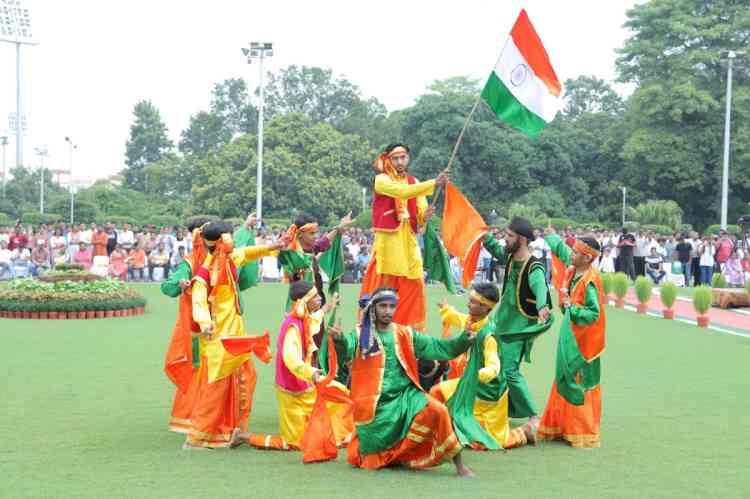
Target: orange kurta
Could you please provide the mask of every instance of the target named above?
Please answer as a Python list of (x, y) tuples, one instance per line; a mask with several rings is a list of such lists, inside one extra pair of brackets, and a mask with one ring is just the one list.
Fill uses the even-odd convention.
[(108, 256), (107, 249), (108, 235), (104, 232), (97, 232), (93, 234), (91, 239), (93, 248), (93, 256)]

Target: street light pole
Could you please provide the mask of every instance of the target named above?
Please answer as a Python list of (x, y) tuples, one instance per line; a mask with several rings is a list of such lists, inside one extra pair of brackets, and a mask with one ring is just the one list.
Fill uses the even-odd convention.
[(2, 181), (2, 199), (4, 200), (6, 197), (6, 184), (7, 180), (6, 159), (6, 147), (8, 144), (8, 136), (0, 136), (0, 144), (2, 147), (2, 174), (3, 178)]
[(625, 187), (621, 187), (622, 192), (623, 196), (622, 207), (622, 225), (624, 228), (626, 221), (626, 196), (627, 188)]
[(725, 119), (724, 144), (721, 201), (721, 228), (726, 230), (727, 226), (728, 208), (728, 188), (730, 144), (731, 107), (732, 91), (733, 67), (733, 63), (736, 57), (736, 52), (730, 50), (727, 55), (727, 79), (726, 102)]
[(70, 196), (70, 224), (73, 225), (74, 223), (74, 207), (75, 203), (74, 198), (74, 190), (73, 167), (73, 150), (77, 148), (77, 145), (75, 145), (70, 137), (66, 136), (65, 139), (68, 144), (69, 148), (69, 178), (70, 186), (69, 184)]
[(264, 85), (263, 64), (264, 58), (273, 56), (273, 48), (272, 43), (266, 43), (252, 42), (249, 49), (244, 47), (242, 51), (246, 58), (248, 64), (251, 64), (253, 59), (258, 59), (259, 63), (259, 101), (257, 151), (257, 171), (256, 175), (257, 179), (256, 194), (256, 214), (259, 223), (262, 223), (262, 199), (263, 177), (263, 136), (264, 114)]
[(45, 182), (44, 161), (44, 157), (49, 155), (46, 146), (42, 148), (35, 148), (35, 152), (40, 158), (40, 213), (43, 214), (44, 212), (44, 198)]

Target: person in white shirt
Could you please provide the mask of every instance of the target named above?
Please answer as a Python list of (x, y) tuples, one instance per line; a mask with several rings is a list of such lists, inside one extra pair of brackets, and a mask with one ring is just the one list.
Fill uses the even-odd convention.
[(91, 246), (92, 236), (96, 231), (96, 223), (91, 223), (90, 228), (81, 232), (80, 238), (80, 242), (82, 242), (89, 246)]
[(636, 275), (645, 275), (645, 259), (650, 253), (649, 249), (650, 247), (650, 240), (647, 234), (639, 233), (636, 239), (636, 244), (634, 250), (634, 266)]
[(361, 248), (359, 242), (355, 239), (353, 239), (347, 247), (348, 252), (350, 253), (354, 260), (356, 260), (361, 250)]
[(13, 252), (8, 249), (6, 241), (0, 239), (0, 279), (6, 274), (11, 279), (15, 277), (14, 272), (12, 261), (13, 257)]
[(658, 253), (656, 247), (652, 247), (649, 256), (645, 258), (646, 266), (646, 273), (658, 287), (662, 279), (667, 275), (663, 268), (663, 258)]
[(614, 258), (612, 254), (612, 249), (609, 247), (605, 247), (601, 256), (597, 261), (597, 269), (602, 273), (615, 273)]
[(712, 284), (713, 270), (715, 263), (715, 247), (710, 238), (704, 238), (698, 246), (697, 252), (699, 256), (699, 265), (700, 269), (699, 282), (710, 286)]
[(131, 228), (130, 224), (123, 224), (123, 229), (117, 232), (117, 244), (120, 244), (126, 251), (130, 251), (133, 247), (135, 243), (135, 236)]

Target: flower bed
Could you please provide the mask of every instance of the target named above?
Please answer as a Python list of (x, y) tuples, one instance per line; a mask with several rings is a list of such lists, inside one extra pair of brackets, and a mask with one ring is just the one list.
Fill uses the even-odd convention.
[(0, 285), (0, 317), (7, 318), (51, 319), (76, 319), (139, 315), (144, 312), (146, 301), (141, 294), (123, 282), (109, 279), (95, 280), (46, 282), (30, 278), (25, 279), (16, 279)]
[(102, 277), (82, 269), (60, 270), (57, 269), (48, 271), (37, 279), (44, 282), (81, 281), (87, 281), (104, 280), (104, 278)]

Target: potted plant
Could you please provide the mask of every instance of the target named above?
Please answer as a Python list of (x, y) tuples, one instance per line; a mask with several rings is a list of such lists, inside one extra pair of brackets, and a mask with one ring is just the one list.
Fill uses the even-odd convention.
[(112, 300), (108, 300), (103, 302), (102, 303), (102, 307), (104, 308), (105, 312), (105, 316), (106, 318), (110, 318), (114, 316), (114, 304)]
[(60, 301), (58, 307), (58, 319), (67, 319), (68, 317), (68, 302), (66, 301)]
[(77, 304), (76, 311), (76, 315), (77, 319), (86, 319), (86, 305), (87, 304), (82, 301), (78, 301)]
[(722, 273), (718, 272), (713, 275), (711, 287), (718, 289), (723, 289), (728, 287), (728, 283)]
[(653, 284), (650, 278), (643, 276), (637, 276), (635, 283), (635, 292), (638, 300), (637, 313), (644, 314), (648, 311), (648, 303), (652, 294)]
[(96, 305), (95, 316), (97, 319), (102, 318), (104, 318), (105, 314), (105, 312), (100, 301)]
[(613, 291), (616, 296), (616, 308), (624, 308), (624, 299), (627, 293), (630, 283), (629, 277), (623, 273), (616, 273), (612, 279), (612, 285)]
[(51, 319), (57, 320), (59, 315), (59, 302), (55, 301), (51, 301), (47, 303), (49, 311), (48, 312), (48, 318)]
[(31, 319), (39, 319), (40, 315), (39, 308), (39, 302), (33, 301), (29, 303), (30, 316), (28, 317)]
[(86, 304), (86, 318), (89, 319), (94, 319), (96, 316), (95, 308), (96, 304), (90, 302)]
[(49, 318), (49, 302), (39, 302), (39, 319), (43, 319), (45, 320)]
[(600, 276), (602, 284), (603, 292), (606, 304), (610, 304), (610, 295), (612, 291), (613, 281), (614, 274), (610, 273), (602, 273)]
[(18, 315), (17, 316), (18, 318), (29, 319), (31, 318), (31, 315), (33, 302), (28, 302), (26, 303), (21, 303), (17, 305), (14, 309)]
[(693, 306), (698, 314), (697, 321), (699, 327), (707, 327), (709, 323), (709, 318), (706, 314), (710, 310), (712, 302), (712, 293), (711, 288), (705, 285), (702, 285), (695, 288), (693, 294)]
[(676, 284), (670, 281), (666, 281), (660, 288), (660, 299), (665, 308), (663, 310), (663, 317), (670, 320), (674, 318), (674, 313), (673, 306), (676, 300), (677, 294), (677, 288)]

